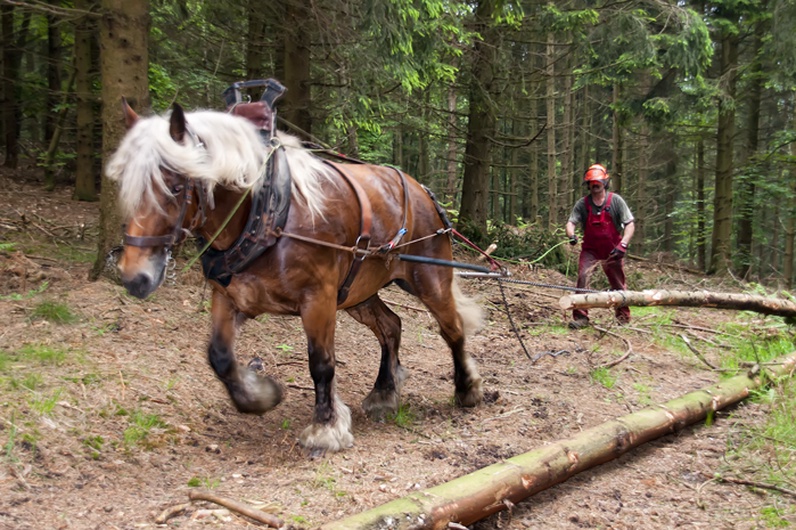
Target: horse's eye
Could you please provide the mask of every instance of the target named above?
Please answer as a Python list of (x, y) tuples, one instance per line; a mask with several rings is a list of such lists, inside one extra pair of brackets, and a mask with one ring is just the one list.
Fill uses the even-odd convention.
[(171, 187), (171, 192), (175, 195), (176, 195), (183, 191), (184, 187), (185, 186), (181, 184), (177, 184)]

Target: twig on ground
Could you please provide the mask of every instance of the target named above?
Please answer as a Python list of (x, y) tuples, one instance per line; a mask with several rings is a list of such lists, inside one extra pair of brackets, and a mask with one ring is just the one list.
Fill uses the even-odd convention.
[(224, 507), (232, 511), (275, 528), (281, 528), (283, 525), (283, 521), (274, 515), (253, 508), (243, 503), (234, 500), (221, 497), (207, 492), (199, 491), (191, 491), (188, 498), (193, 501), (198, 500), (202, 500), (214, 503)]
[(683, 334), (679, 335), (691, 352), (700, 360), (712, 370), (716, 370), (718, 368), (711, 363), (693, 346), (688, 338)]
[(610, 368), (615, 366), (626, 360), (633, 351), (631, 343), (625, 338), (607, 329), (596, 326), (594, 328), (604, 334), (610, 335), (614, 337), (618, 338), (624, 342), (627, 346), (627, 350), (625, 354), (619, 358), (613, 361), (598, 365), (596, 368)]
[(720, 476), (716, 478), (717, 481), (730, 483), (775, 491), (795, 497), (796, 497), (796, 491), (771, 484), (763, 483), (741, 479)]
[(192, 506), (191, 503), (185, 503), (176, 505), (166, 509), (158, 515), (155, 519), (155, 524), (165, 524), (170, 519), (179, 515), (183, 513)]

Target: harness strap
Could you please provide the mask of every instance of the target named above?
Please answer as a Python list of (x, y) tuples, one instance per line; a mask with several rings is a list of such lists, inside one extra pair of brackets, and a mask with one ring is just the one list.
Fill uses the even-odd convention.
[(409, 192), (404, 173), (395, 167), (387, 166), (394, 170), (399, 176), (403, 191), (404, 199), (403, 215), (401, 227), (391, 241), (379, 247), (378, 252), (382, 254), (386, 254), (395, 248), (400, 242), (403, 237), (407, 232), (407, 227), (406, 229), (409, 204)]
[[(362, 263), (367, 255), (366, 251), (368, 247), (371, 237), (372, 218), (373, 216), (371, 204), (364, 189), (345, 171), (341, 165), (325, 160), (324, 162), (340, 174), (354, 191), (361, 210), (360, 225), (360, 234), (357, 239), (355, 245), (355, 255), (350, 267), (348, 273), (338, 291), (337, 304), (340, 305), (347, 299), (351, 286), (360, 268)], [(356, 256), (356, 253), (360, 254), (360, 258)]]
[[(123, 230), (123, 244), (131, 246), (144, 248), (151, 247), (164, 246), (168, 248), (182, 241), (190, 231), (182, 227), (188, 207), (193, 201), (194, 192), (197, 189), (192, 179), (186, 179), (185, 190), (184, 188), (185, 200), (183, 203), (173, 231), (168, 234), (157, 236), (133, 236), (127, 233), (126, 229)], [(196, 216), (204, 216), (203, 208), (201, 208), (197, 211)], [(200, 199), (200, 207), (204, 201)]]

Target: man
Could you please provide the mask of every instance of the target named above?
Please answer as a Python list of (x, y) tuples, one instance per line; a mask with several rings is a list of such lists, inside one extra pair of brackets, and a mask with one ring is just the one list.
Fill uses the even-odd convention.
[[(577, 225), (583, 226), (583, 241), (579, 259), (577, 288), (588, 288), (592, 273), (599, 262), (613, 290), (626, 290), (626, 281), (623, 266), (623, 260), (635, 228), (633, 215), (621, 195), (607, 191), (610, 183), (610, 176), (602, 165), (594, 164), (584, 173), (584, 184), (588, 186), (589, 193), (580, 199), (575, 205), (565, 227), (566, 234), (571, 245), (576, 245), (578, 241), (575, 231)], [(569, 324), (570, 329), (580, 329), (589, 325), (588, 311), (584, 309), (574, 309), (573, 319)], [(615, 313), (620, 325), (630, 322), (630, 310), (626, 307), (617, 307)]]

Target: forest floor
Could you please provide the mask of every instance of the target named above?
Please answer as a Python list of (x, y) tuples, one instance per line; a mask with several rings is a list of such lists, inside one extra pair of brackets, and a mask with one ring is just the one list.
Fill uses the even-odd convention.
[[(297, 436), (310, 419), (314, 400), (302, 328), (298, 318), (264, 316), (245, 323), (236, 349), (241, 363), (259, 355), (268, 373), (286, 387), (284, 403), (262, 417), (237, 414), (206, 361), (206, 345), (210, 327), (207, 289), (197, 268), (175, 275), (145, 302), (133, 298), (111, 281), (86, 281), (94, 251), (98, 205), (70, 201), (70, 188), (45, 194), (37, 181), (25, 181), (20, 173), (3, 173), (0, 182), (0, 336), (0, 528), (37, 529), (240, 528), (262, 526), (207, 502), (195, 502), (160, 525), (155, 520), (162, 511), (187, 502), (190, 490), (200, 489), (263, 508), (281, 518), (289, 528), (314, 528), (570, 436), (607, 421), (713, 384), (720, 378), (685, 348), (679, 336), (686, 332), (699, 350), (714, 363), (725, 353), (728, 333), (756, 338), (783, 330), (782, 319), (745, 312), (676, 308), (634, 309), (630, 326), (616, 327), (611, 310), (592, 310), (593, 321), (611, 333), (591, 329), (567, 330), (568, 316), (557, 307), (562, 291), (506, 283), (505, 291), (513, 320), (534, 362), (526, 357), (509, 321), (498, 284), (491, 280), (461, 280), (463, 290), (480, 301), (486, 312), (486, 326), (468, 341), (490, 397), (483, 406), (465, 410), (452, 406), (452, 361), (430, 315), (412, 297), (388, 287), (382, 296), (403, 320), (402, 363), (408, 370), (402, 420), (373, 423), (359, 407), (375, 380), (380, 352), (375, 338), (344, 313), (339, 313), (336, 337), (338, 390), (352, 410), (355, 440), (353, 448), (310, 460), (297, 444)], [(710, 424), (700, 423), (656, 440), (472, 525), (472, 529), (576, 528), (663, 529), (678, 527), (721, 529), (768, 528), (772, 508), (781, 522), (796, 521), (792, 500), (776, 492), (713, 480), (716, 473), (743, 478), (755, 473), (755, 461), (736, 450), (746, 430), (765, 421), (769, 405), (748, 401), (717, 413)], [(627, 264), (630, 288), (708, 289), (725, 292), (743, 290), (743, 284), (710, 281), (678, 266), (630, 258)], [(573, 285), (562, 273), (511, 264), (512, 278), (550, 284)], [(594, 369), (627, 353), (631, 355), (598, 378)], [(51, 310), (67, 307), (60, 324)]]

